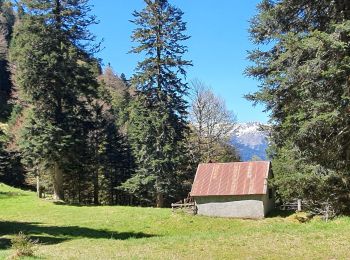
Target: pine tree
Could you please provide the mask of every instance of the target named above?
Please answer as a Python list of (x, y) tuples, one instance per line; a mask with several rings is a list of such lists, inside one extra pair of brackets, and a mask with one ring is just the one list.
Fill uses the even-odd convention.
[(11, 85), (9, 69), (8, 68), (9, 64), (8, 63), (8, 47), (12, 32), (12, 28), (14, 24), (15, 17), (11, 6), (8, 1), (1, 0), (0, 3), (0, 120), (6, 119), (9, 116), (10, 112), (8, 101), (9, 101), (12, 87)]
[(145, 0), (146, 6), (142, 11), (133, 13), (135, 18), (132, 22), (138, 27), (133, 31), (132, 40), (140, 45), (133, 48), (131, 52), (138, 54), (142, 53), (146, 55), (145, 59), (138, 63), (135, 74), (131, 82), (138, 90), (130, 112), (129, 129), (129, 138), (132, 146), (137, 168), (134, 175), (124, 186), (133, 192), (138, 192), (150, 202), (155, 201), (158, 207), (163, 206), (164, 198), (169, 198), (173, 196), (176, 189), (176, 182), (181, 167), (184, 150), (184, 136), (187, 128), (186, 115), (187, 104), (184, 97), (187, 93), (187, 84), (183, 82), (186, 75), (185, 68), (192, 63), (183, 59), (183, 55), (187, 52), (187, 48), (181, 43), (189, 38), (184, 33), (187, 25), (182, 20), (183, 12), (170, 4), (165, 0)]
[(130, 163), (128, 160), (130, 156), (125, 134), (123, 130), (125, 121), (124, 117), (126, 113), (129, 96), (128, 89), (124, 83), (113, 71), (110, 66), (105, 69), (103, 74), (98, 77), (100, 85), (99, 90), (99, 97), (94, 103), (92, 107), (93, 115), (90, 123), (92, 127), (87, 135), (88, 137), (90, 157), (88, 167), (89, 171), (92, 172), (92, 179), (93, 189), (92, 187), (93, 200), (95, 204), (108, 204), (123, 203), (120, 199), (121, 191), (117, 188), (123, 182), (127, 180), (130, 176)]
[(131, 100), (132, 91), (128, 84), (124, 74), (119, 77), (116, 75), (111, 66), (105, 68), (105, 69), (103, 74), (98, 77), (100, 85), (100, 93), (101, 99), (105, 101), (111, 109), (111, 113), (116, 117), (117, 125), (125, 134), (126, 130), (126, 123), (128, 115), (127, 111), (129, 104)]
[[(350, 48), (349, 44), (350, 36), (350, 2), (342, 0), (330, 1), (289, 1), (283, 0), (275, 1), (263, 0), (259, 6), (259, 14), (252, 19), (250, 32), (254, 43), (264, 46), (263, 50), (252, 51), (249, 56), (254, 65), (246, 71), (250, 75), (262, 81), (259, 92), (247, 96), (255, 102), (264, 104), (271, 115), (273, 126), (273, 140), (279, 153), (287, 144), (298, 151), (306, 164), (323, 166), (322, 174), (327, 176), (327, 192), (319, 193), (324, 195), (332, 193), (333, 206), (337, 207), (339, 211), (350, 210), (348, 185), (350, 181), (350, 121), (349, 117), (350, 105), (350, 95), (349, 91), (350, 83)], [(319, 199), (325, 201), (329, 198), (320, 196)], [(278, 154), (276, 158), (283, 158)]]
[(81, 130), (84, 125), (84, 119), (89, 113), (88, 104), (95, 95), (97, 84), (94, 73), (89, 65), (93, 47), (90, 43), (95, 39), (86, 28), (95, 22), (95, 17), (88, 15), (90, 8), (87, 0), (68, 1), (64, 0), (22, 0), (22, 6), (25, 11), (20, 22), (15, 28), (13, 40), (11, 44), (10, 55), (11, 61), (16, 68), (14, 76), (15, 83), (20, 89), (21, 97), (25, 100), (32, 111), (23, 135), (21, 147), (25, 157), (38, 169), (51, 173), (54, 191), (54, 198), (59, 200), (64, 199), (64, 180), (67, 172), (71, 171), (75, 162), (74, 158), (77, 148), (85, 144), (85, 132)]

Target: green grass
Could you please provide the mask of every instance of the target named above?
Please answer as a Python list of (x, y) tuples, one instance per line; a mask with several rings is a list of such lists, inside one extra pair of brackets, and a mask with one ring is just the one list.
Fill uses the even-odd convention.
[(0, 184), (0, 259), (5, 259), (13, 253), (10, 247), (10, 238), (21, 231), (34, 239), (40, 240), (35, 255), (39, 259), (189, 259), (350, 259), (350, 218), (342, 217), (327, 223), (320, 220), (316, 220), (303, 224), (296, 223), (289, 218), (276, 216), (262, 220), (248, 220), (213, 218), (198, 216), (191, 216), (184, 214), (173, 214), (170, 209), (162, 209), (114, 206), (83, 206), (56, 205), (50, 201), (40, 200), (36, 198), (34, 193), (19, 190)]

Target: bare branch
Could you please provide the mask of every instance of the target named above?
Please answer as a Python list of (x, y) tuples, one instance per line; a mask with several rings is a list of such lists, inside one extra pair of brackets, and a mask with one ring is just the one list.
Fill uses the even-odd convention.
[(190, 114), (190, 118), (196, 138), (198, 149), (202, 151), (203, 159), (206, 160), (211, 160), (214, 155), (217, 148), (216, 145), (220, 143), (223, 144), (227, 144), (231, 139), (236, 120), (236, 118), (232, 111), (228, 110), (223, 99), (215, 95), (211, 89), (202, 82), (198, 80), (194, 80), (191, 84), (191, 99), (192, 101)]

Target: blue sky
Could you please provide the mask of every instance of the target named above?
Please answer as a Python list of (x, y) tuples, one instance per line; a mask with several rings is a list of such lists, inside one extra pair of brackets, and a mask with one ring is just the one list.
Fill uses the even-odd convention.
[[(233, 0), (170, 0), (170, 2), (184, 11), (183, 20), (187, 22), (187, 34), (192, 37), (186, 43), (189, 48), (186, 58), (192, 60), (194, 66), (188, 69), (188, 80), (199, 79), (209, 85), (215, 93), (225, 99), (228, 108), (234, 111), (239, 122), (257, 121), (267, 123), (268, 115), (262, 112), (262, 106), (253, 107), (251, 103), (243, 98), (244, 94), (257, 90), (258, 82), (243, 75), (244, 69), (250, 63), (246, 60), (247, 50), (251, 50), (254, 46), (250, 43), (248, 34), (249, 20), (256, 12), (256, 7), (258, 0), (241, 1)], [(102, 58), (104, 65), (110, 63), (118, 74), (125, 73), (127, 77), (131, 76), (140, 57), (134, 54), (127, 54), (133, 44), (130, 38), (134, 26), (131, 22), (133, 10), (141, 10), (144, 6), (143, 0), (90, 0), (93, 6), (93, 12), (101, 22), (92, 27), (92, 32), (99, 38), (104, 38), (103, 49), (97, 56)]]

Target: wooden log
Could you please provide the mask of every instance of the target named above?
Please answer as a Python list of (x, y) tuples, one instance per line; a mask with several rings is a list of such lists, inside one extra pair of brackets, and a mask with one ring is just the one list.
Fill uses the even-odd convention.
[(193, 203), (181, 203), (183, 204), (177, 203), (172, 203), (171, 206), (174, 207), (180, 207), (193, 206), (196, 204)]

